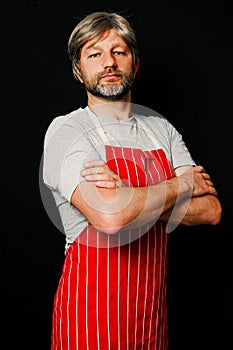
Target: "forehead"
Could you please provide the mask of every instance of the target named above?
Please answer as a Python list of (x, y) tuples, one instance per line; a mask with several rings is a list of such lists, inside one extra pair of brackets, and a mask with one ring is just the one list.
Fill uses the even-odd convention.
[(124, 40), (120, 37), (114, 29), (109, 29), (101, 34), (92, 38), (85, 43), (82, 49), (83, 50), (88, 50), (94, 47), (110, 46), (111, 47), (118, 46), (122, 46), (126, 47), (128, 46)]

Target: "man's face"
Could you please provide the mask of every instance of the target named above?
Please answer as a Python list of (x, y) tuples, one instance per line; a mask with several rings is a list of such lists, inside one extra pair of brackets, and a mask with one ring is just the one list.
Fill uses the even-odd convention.
[(132, 86), (137, 69), (133, 70), (133, 58), (130, 49), (123, 39), (119, 37), (117, 33), (112, 29), (108, 30), (96, 42), (96, 38), (90, 40), (82, 47), (80, 59), (78, 66), (80, 73), (78, 76), (79, 80), (84, 84), (87, 91), (93, 95), (113, 100), (119, 99), (127, 93)]

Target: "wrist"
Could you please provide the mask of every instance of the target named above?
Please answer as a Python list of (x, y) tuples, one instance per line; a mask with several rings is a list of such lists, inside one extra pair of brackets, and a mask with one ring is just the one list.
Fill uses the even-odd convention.
[(193, 178), (192, 173), (186, 173), (185, 176), (179, 176), (177, 177), (178, 185), (178, 194), (177, 199), (178, 201), (192, 197), (193, 189)]
[(171, 179), (173, 183), (173, 190), (176, 194), (176, 200), (180, 201), (181, 200), (185, 198), (190, 197), (192, 196), (193, 186), (192, 181), (192, 177), (190, 173), (189, 175), (183, 176), (177, 176)]

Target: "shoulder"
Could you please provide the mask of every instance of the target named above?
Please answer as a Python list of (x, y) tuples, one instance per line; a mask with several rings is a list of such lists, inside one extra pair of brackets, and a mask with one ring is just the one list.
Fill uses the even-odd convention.
[(80, 108), (78, 109), (73, 111), (65, 115), (61, 115), (54, 118), (50, 123), (46, 131), (44, 141), (45, 146), (51, 139), (53, 136), (58, 135), (62, 136), (62, 134), (66, 134), (67, 136), (67, 128), (69, 128), (69, 135), (72, 128), (76, 133), (81, 128), (82, 128), (83, 123), (86, 123), (86, 116), (85, 109)]
[(160, 114), (156, 112), (154, 114), (144, 115), (137, 115), (136, 117), (138, 121), (144, 124), (152, 131), (152, 130), (163, 133), (168, 133), (169, 135), (171, 131), (175, 129), (173, 125), (167, 118)]

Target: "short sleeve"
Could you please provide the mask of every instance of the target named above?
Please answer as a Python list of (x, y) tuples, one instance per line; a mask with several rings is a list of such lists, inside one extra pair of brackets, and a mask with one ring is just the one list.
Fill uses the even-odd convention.
[(77, 186), (78, 186), (83, 179), (80, 174), (81, 171), (85, 162), (95, 159), (100, 159), (101, 157), (99, 152), (94, 145), (88, 138), (87, 133), (83, 133), (78, 130), (68, 123), (62, 123), (61, 125), (54, 127), (56, 123), (54, 122), (52, 126), (48, 128), (45, 139), (43, 159), (43, 179), (45, 184), (52, 190), (60, 193), (60, 195), (70, 202), (72, 194)]
[(191, 155), (184, 141), (182, 136), (177, 130), (174, 126), (169, 123), (170, 124), (169, 128), (170, 128), (170, 142), (171, 159), (174, 170), (178, 167), (188, 165), (196, 165), (196, 164)]

